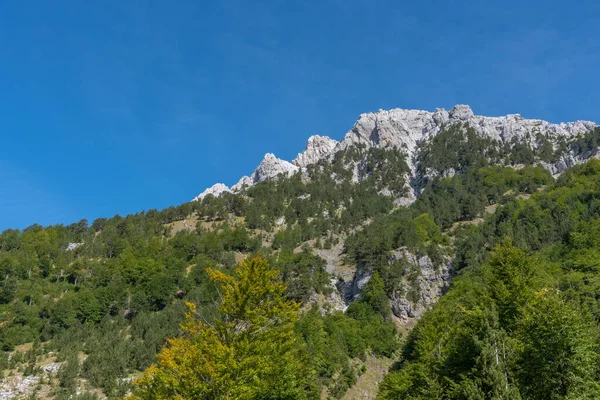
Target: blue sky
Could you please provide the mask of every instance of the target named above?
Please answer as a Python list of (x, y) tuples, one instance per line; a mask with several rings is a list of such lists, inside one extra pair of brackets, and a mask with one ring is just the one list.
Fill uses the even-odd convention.
[(240, 176), (251, 173), (267, 151), (289, 160), (304, 148), (307, 137), (317, 133), (340, 139), (362, 112), (396, 107), (430, 109), (468, 102), (476, 114), (495, 115), (515, 113), (556, 122), (580, 119), (600, 121), (598, 66), (600, 62), (600, 6), (597, 1), (436, 1), (420, 2), (335, 0), (301, 1), (266, 0), (142, 1), (90, 1), (27, 2), (5, 1), (0, 6), (0, 229), (25, 227), (33, 223), (55, 224), (165, 207), (185, 202), (215, 182), (235, 183)]

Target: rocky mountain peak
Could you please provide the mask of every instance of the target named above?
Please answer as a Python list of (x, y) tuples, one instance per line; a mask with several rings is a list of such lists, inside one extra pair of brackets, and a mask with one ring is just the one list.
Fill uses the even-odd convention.
[(298, 167), (287, 161), (278, 158), (272, 153), (267, 153), (262, 161), (254, 172), (251, 177), (253, 183), (258, 183), (267, 180), (276, 178), (280, 174), (292, 174), (298, 171)]
[(200, 201), (205, 197), (210, 194), (216, 197), (220, 196), (223, 193), (227, 192), (231, 192), (231, 189), (229, 187), (222, 183), (218, 183), (207, 189), (206, 190), (194, 198), (192, 201)]
[(357, 144), (386, 148), (397, 148), (402, 149), (410, 155), (415, 152), (418, 142), (439, 131), (441, 125), (448, 120), (447, 112), (440, 109), (436, 113), (420, 110), (393, 109), (388, 111), (382, 110), (375, 113), (361, 114), (354, 126), (345, 136), (336, 149), (341, 150)]
[[(299, 170), (330, 156), (336, 152), (357, 144), (368, 147), (395, 148), (402, 150), (407, 154), (407, 162), (414, 174), (416, 170), (416, 157), (419, 150), (419, 143), (440, 133), (445, 126), (456, 123), (468, 124), (479, 136), (488, 137), (501, 143), (511, 144), (514, 140), (526, 143), (536, 150), (536, 135), (543, 135), (555, 146), (561, 137), (567, 138), (580, 135), (596, 127), (595, 123), (587, 121), (579, 121), (555, 124), (536, 119), (527, 119), (518, 114), (509, 114), (505, 116), (493, 117), (475, 115), (470, 106), (463, 104), (457, 104), (448, 111), (440, 107), (432, 111), (403, 109), (399, 108), (361, 114), (356, 122), (340, 142), (325, 136), (314, 135), (309, 138), (305, 150), (297, 155), (292, 163), (278, 158), (273, 153), (267, 153), (255, 171), (249, 176), (242, 177), (238, 183), (231, 188), (234, 193), (256, 183), (275, 178), (280, 174), (293, 174)], [(226, 186), (215, 185), (205, 191), (217, 195), (226, 191)], [(562, 168), (547, 166), (554, 174), (559, 173)]]
[(478, 135), (491, 138), (502, 143), (510, 143), (515, 139), (526, 142), (535, 148), (535, 134), (541, 134), (554, 143), (561, 137), (570, 137), (582, 134), (594, 128), (597, 124), (587, 121), (579, 121), (555, 124), (546, 121), (534, 119), (527, 119), (518, 114), (511, 114), (499, 117), (491, 117), (475, 115), (469, 105), (458, 104), (447, 111), (442, 108), (438, 108), (433, 112), (418, 110), (394, 109), (386, 111), (382, 109), (375, 113), (361, 114), (358, 120), (340, 143), (335, 150), (344, 149), (355, 144), (362, 144), (368, 146), (387, 148), (397, 148), (407, 152), (409, 165), (414, 172), (414, 160), (419, 142), (436, 135), (448, 124), (459, 123), (466, 123), (475, 130)]
[(331, 154), (339, 142), (326, 136), (312, 135), (308, 140), (305, 150), (297, 155), (297, 157), (291, 162), (296, 166), (302, 168), (315, 163)]
[(467, 121), (474, 117), (474, 114), (470, 106), (462, 104), (458, 104), (451, 108), (448, 112), (450, 119), (458, 121)]

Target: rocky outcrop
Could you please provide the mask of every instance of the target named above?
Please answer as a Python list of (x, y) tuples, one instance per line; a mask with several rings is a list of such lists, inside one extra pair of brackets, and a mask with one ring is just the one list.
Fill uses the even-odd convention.
[[(410, 252), (405, 247), (394, 251), (388, 261), (390, 265), (404, 268), (401, 285), (396, 289), (390, 297), (390, 304), (394, 315), (404, 321), (421, 317), (424, 312), (432, 306), (447, 289), (452, 276), (452, 260), (448, 258), (440, 265), (435, 265), (428, 256), (418, 256)], [(340, 279), (335, 285), (347, 305), (358, 299), (362, 290), (372, 277), (372, 272), (359, 267), (356, 271), (353, 281), (346, 282)]]
[(319, 294), (315, 293), (311, 294), (304, 304), (302, 309), (308, 310), (312, 309), (316, 305), (317, 309), (321, 315), (325, 315), (330, 313), (334, 311), (345, 311), (347, 307), (339, 292), (337, 291), (335, 287), (332, 287), (330, 291), (326, 294)]
[(277, 158), (273, 153), (267, 153), (264, 158), (251, 176), (244, 176), (234, 185), (230, 188), (221, 183), (216, 184), (193, 199), (193, 201), (202, 200), (206, 195), (211, 194), (215, 196), (220, 196), (222, 193), (229, 192), (237, 193), (257, 183), (268, 180), (275, 179), (282, 174), (285, 175), (290, 175), (295, 173), (301, 169), (299, 167), (287, 161)]
[(441, 126), (435, 123), (431, 112), (416, 110), (393, 109), (388, 111), (381, 110), (376, 113), (361, 114), (358, 120), (340, 143), (335, 150), (342, 150), (356, 144), (386, 148), (397, 148), (403, 150), (409, 155), (415, 154), (418, 142), (439, 131)]
[(238, 192), (257, 183), (278, 178), (281, 175), (289, 176), (299, 171), (299, 167), (287, 161), (277, 158), (273, 153), (267, 153), (261, 162), (251, 176), (245, 176), (241, 178), (239, 182), (232, 187), (232, 192)]
[(231, 192), (231, 189), (224, 184), (222, 183), (218, 183), (207, 189), (206, 190), (194, 198), (192, 201), (200, 201), (209, 194), (214, 196), (217, 197), (226, 192)]
[(84, 244), (85, 243), (80, 242), (78, 243), (68, 243), (68, 244), (65, 250), (68, 251), (73, 251), (75, 250)]
[(2, 371), (6, 375), (0, 381), (0, 400), (18, 399), (51, 398), (52, 394), (55, 390), (51, 384), (53, 378), (55, 378), (61, 367), (61, 363), (49, 362), (51, 363), (44, 363), (38, 370), (35, 375), (24, 375), (18, 371), (11, 372), (7, 375), (7, 371)]
[(476, 116), (468, 105), (457, 105), (448, 111), (441, 109), (437, 109), (433, 112), (417, 110), (394, 109), (362, 114), (351, 130), (346, 135), (334, 151), (340, 150), (356, 144), (386, 148), (396, 148), (406, 151), (408, 156), (407, 161), (414, 172), (418, 143), (438, 134), (446, 124), (459, 123), (464, 123), (474, 128), (478, 134), (498, 141), (502, 143), (510, 143), (515, 139), (528, 142), (535, 149), (535, 134), (539, 133), (548, 137), (551, 142), (555, 143), (561, 137), (568, 138), (582, 134), (596, 127), (595, 123), (587, 121), (579, 121), (555, 124), (535, 119), (526, 119), (517, 114), (511, 114), (500, 117)]
[(267, 153), (262, 161), (254, 172), (251, 177), (253, 184), (268, 180), (277, 178), (281, 174), (286, 175), (290, 175), (298, 171), (300, 168), (287, 161), (277, 158), (273, 153)]
[(233, 188), (231, 188), (233, 192), (239, 192), (253, 185), (254, 183), (252, 178), (248, 176), (243, 176), (236, 184), (231, 187)]
[(348, 304), (358, 299), (362, 290), (367, 284), (370, 280), (372, 276), (372, 272), (361, 268), (358, 268), (355, 273), (353, 281), (347, 282), (339, 279), (336, 283), (336, 287), (341, 294), (346, 304)]
[[(476, 115), (468, 105), (457, 105), (448, 110), (440, 108), (433, 111), (399, 109), (381, 110), (377, 112), (361, 114), (351, 130), (347, 132), (342, 141), (338, 142), (328, 137), (315, 135), (309, 138), (306, 149), (295, 158), (292, 163), (279, 159), (269, 152), (251, 176), (244, 176), (230, 191), (237, 192), (264, 180), (275, 179), (281, 174), (291, 174), (321, 160), (331, 158), (336, 152), (358, 144), (368, 147), (395, 148), (405, 151), (407, 155), (407, 162), (414, 176), (416, 170), (416, 161), (420, 142), (436, 135), (448, 124), (458, 123), (469, 124), (479, 135), (491, 138), (501, 143), (512, 143), (515, 139), (522, 143), (528, 143), (534, 150), (538, 145), (535, 138), (538, 133), (548, 138), (555, 147), (560, 138), (571, 138), (585, 133), (595, 128), (597, 124), (587, 121), (579, 121), (555, 124), (536, 119), (526, 119), (517, 113), (499, 117), (489, 117)], [(596, 151), (589, 154), (566, 154), (553, 164), (543, 164), (554, 176), (561, 173), (565, 168), (582, 162), (598, 153)], [(358, 166), (354, 165), (353, 181), (359, 181)], [(222, 191), (213, 194), (218, 195), (224, 192), (223, 186)]]
[(427, 255), (419, 257), (404, 248), (394, 251), (388, 262), (393, 265), (396, 261), (400, 261), (400, 265), (416, 267), (418, 273), (416, 276), (412, 276), (411, 268), (405, 268), (403, 275), (404, 276), (402, 286), (395, 291), (390, 300), (392, 311), (394, 315), (403, 320), (415, 318), (420, 318), (425, 311), (431, 307), (447, 289), (452, 276), (452, 260), (448, 258), (439, 265), (435, 265)]
[(583, 163), (589, 159), (592, 158), (600, 159), (600, 148), (599, 148), (592, 151), (588, 151), (580, 154), (576, 154), (571, 151), (559, 157), (557, 161), (553, 163), (542, 162), (541, 165), (552, 174), (552, 176), (556, 178), (558, 176), (566, 169), (573, 166)]
[[(416, 201), (417, 197), (414, 188), (413, 188), (409, 186), (408, 189), (407, 193), (402, 197), (398, 198), (394, 200), (394, 204), (398, 206), (408, 206)], [(407, 178), (407, 182), (408, 182), (410, 178)]]
[(291, 163), (301, 168), (317, 163), (321, 160), (330, 156), (339, 142), (330, 138), (325, 136), (313, 135), (309, 139), (305, 150), (297, 155), (297, 157)]

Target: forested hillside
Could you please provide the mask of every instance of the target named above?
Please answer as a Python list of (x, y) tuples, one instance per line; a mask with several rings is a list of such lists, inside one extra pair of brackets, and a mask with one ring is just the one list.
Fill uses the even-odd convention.
[[(22, 230), (6, 230), (0, 234), (0, 368), (5, 386), (0, 386), (0, 399), (21, 387), (24, 398), (89, 399), (132, 395), (148, 398), (246, 398), (250, 399), (341, 398), (365, 375), (371, 358), (396, 362), (379, 387), (373, 380), (368, 396), (389, 399), (519, 399), (600, 398), (599, 343), (600, 162), (593, 160), (566, 170), (555, 180), (547, 167), (568, 153), (589, 159), (600, 145), (600, 129), (555, 144), (533, 132), (529, 141), (503, 143), (478, 134), (469, 124), (449, 124), (437, 135), (418, 143), (418, 157), (405, 149), (372, 147), (357, 143), (292, 174), (282, 174), (233, 193), (226, 192), (162, 210), (45, 227), (34, 225)], [(239, 387), (223, 386), (218, 371), (229, 371), (249, 360), (271, 366), (249, 377), (239, 368)], [(191, 384), (173, 388), (172, 366), (198, 365), (198, 369), (174, 368), (189, 380), (210, 376), (214, 385)], [(266, 320), (278, 321), (243, 337)], [(204, 341), (223, 351), (211, 353)], [(267, 303), (275, 312), (262, 315)]]
[(513, 399), (592, 399), (600, 397), (599, 352), (600, 282), (598, 278), (600, 254), (600, 162), (593, 160), (564, 174), (555, 184), (527, 199), (512, 198), (481, 225), (465, 227), (455, 233), (456, 275), (448, 292), (419, 322), (405, 342), (399, 362), (383, 383), (380, 394), (383, 399), (411, 398), (486, 399), (498, 398)]

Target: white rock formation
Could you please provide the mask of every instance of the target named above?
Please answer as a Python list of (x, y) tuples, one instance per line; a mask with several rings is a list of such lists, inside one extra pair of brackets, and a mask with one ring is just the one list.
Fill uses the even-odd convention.
[(243, 176), (236, 184), (231, 187), (233, 188), (231, 188), (233, 192), (238, 192), (246, 188), (247, 187), (252, 186), (254, 183), (251, 177), (247, 176)]
[(211, 194), (217, 197), (226, 192), (231, 192), (235, 193), (240, 191), (255, 184), (266, 180), (275, 179), (281, 174), (290, 175), (300, 170), (300, 168), (287, 161), (277, 158), (271, 153), (267, 153), (262, 161), (251, 176), (244, 176), (234, 185), (230, 188), (221, 183), (216, 184), (193, 199), (193, 201), (202, 200), (206, 195)]
[(69, 243), (66, 248), (65, 250), (68, 251), (72, 251), (83, 245), (85, 243), (81, 243), (81, 242), (79, 243)]
[(263, 181), (277, 178), (279, 174), (290, 175), (298, 171), (298, 167), (287, 161), (277, 158), (273, 153), (267, 153), (262, 161), (254, 172), (252, 176), (251, 176), (253, 183), (258, 183)]
[(333, 152), (344, 149), (354, 144), (387, 148), (396, 148), (405, 150), (409, 156), (407, 160), (411, 169), (415, 169), (414, 160), (418, 143), (423, 140), (438, 134), (444, 125), (458, 122), (467, 123), (476, 130), (478, 134), (503, 142), (509, 142), (515, 137), (520, 140), (525, 140), (530, 132), (530, 145), (535, 145), (535, 134), (539, 132), (554, 141), (560, 137), (569, 137), (582, 134), (596, 127), (595, 123), (587, 121), (578, 121), (566, 123), (554, 124), (545, 121), (534, 119), (525, 119), (516, 113), (501, 117), (492, 117), (476, 116), (468, 105), (456, 105), (451, 110), (437, 109), (433, 112), (418, 110), (394, 109), (388, 111), (382, 110), (375, 113), (362, 114), (353, 127), (336, 147)]
[(231, 191), (235, 193), (260, 182), (277, 178), (280, 174), (289, 175), (293, 174), (300, 170), (300, 168), (287, 161), (277, 158), (273, 153), (267, 153), (262, 161), (251, 176), (243, 176), (236, 184), (232, 186)]
[[(453, 270), (453, 260), (447, 257), (439, 266), (434, 266), (432, 260), (427, 256), (423, 256), (419, 257), (409, 251), (405, 248), (395, 250), (388, 261), (391, 263), (398, 260), (402, 260), (418, 267), (419, 275), (411, 283), (407, 278), (406, 271), (403, 275), (402, 280), (402, 285), (394, 290), (390, 300), (392, 311), (399, 318), (405, 321), (411, 318), (420, 318), (425, 311), (431, 307), (447, 289), (451, 281)], [(410, 287), (416, 290), (417, 299), (407, 296)]]
[(299, 153), (291, 163), (301, 168), (314, 164), (323, 159), (331, 155), (333, 151), (339, 142), (326, 136), (312, 135), (308, 140), (306, 148), (303, 152)]
[[(438, 134), (446, 124), (465, 123), (474, 128), (478, 134), (505, 143), (510, 143), (515, 137), (520, 141), (527, 141), (535, 150), (537, 133), (547, 136), (554, 146), (560, 137), (568, 138), (582, 134), (596, 127), (595, 123), (587, 121), (579, 121), (555, 124), (536, 119), (526, 119), (517, 114), (511, 114), (500, 117), (488, 117), (475, 115), (468, 105), (456, 105), (448, 111), (439, 108), (432, 112), (420, 110), (394, 109), (362, 114), (340, 143), (330, 138), (316, 135), (309, 138), (305, 151), (299, 153), (292, 163), (277, 158), (269, 152), (251, 176), (244, 176), (231, 188), (231, 192), (237, 192), (256, 183), (275, 178), (280, 174), (290, 174), (326, 158), (331, 158), (337, 151), (345, 149), (354, 144), (362, 144), (368, 147), (397, 148), (405, 151), (408, 155), (407, 162), (414, 175), (416, 168), (415, 162), (419, 143)], [(555, 176), (567, 167), (584, 161), (588, 158), (597, 156), (595, 152), (589, 155), (581, 155), (567, 154), (554, 164), (543, 165)], [(223, 185), (218, 191), (214, 190), (213, 194), (218, 195), (224, 192)], [(358, 181), (356, 165), (352, 181)], [(216, 185), (206, 191), (212, 190)]]
[(226, 192), (231, 192), (231, 189), (224, 184), (222, 183), (218, 183), (207, 189), (206, 190), (194, 198), (192, 201), (200, 201), (209, 194), (214, 196), (217, 197)]

